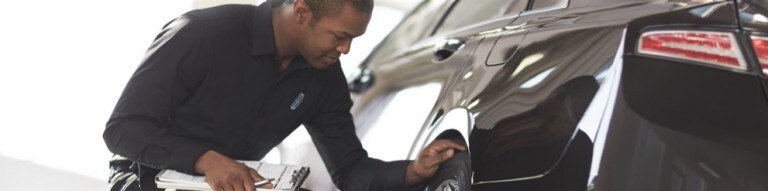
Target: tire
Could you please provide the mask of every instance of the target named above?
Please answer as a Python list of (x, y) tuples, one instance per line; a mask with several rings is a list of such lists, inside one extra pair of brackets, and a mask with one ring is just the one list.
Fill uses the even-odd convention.
[(453, 157), (440, 166), (435, 175), (429, 182), (425, 190), (430, 191), (467, 191), (471, 190), (471, 159), (467, 151), (456, 152)]

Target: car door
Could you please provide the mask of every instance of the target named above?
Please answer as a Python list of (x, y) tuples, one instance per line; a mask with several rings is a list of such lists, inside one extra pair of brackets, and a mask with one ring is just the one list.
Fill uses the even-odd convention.
[[(401, 160), (418, 152), (411, 150), (418, 141), (420, 134), (439, 110), (435, 105), (445, 97), (446, 91), (466, 67), (482, 37), (472, 35), (477, 28), (492, 28), (502, 26), (510, 22), (510, 18), (499, 18), (505, 15), (517, 16), (517, 12), (509, 12), (512, 2), (521, 2), (516, 0), (499, 0), (487, 2), (480, 7), (468, 0), (464, 1), (425, 1), (417, 11), (403, 21), (384, 41), (362, 66), (360, 74), (350, 84), (355, 102), (352, 112), (355, 116), (358, 135), (370, 156), (384, 160)], [(441, 10), (443, 7), (428, 9), (440, 3), (447, 7), (443, 14), (448, 13), (447, 17), (439, 15), (431, 18), (420, 17), (418, 11)], [(403, 36), (418, 35), (425, 33), (421, 38), (410, 43), (403, 40)], [(496, 10), (470, 16), (466, 13), (480, 12), (484, 8), (492, 8)], [(416, 22), (433, 28), (426, 29), (413, 27)], [(411, 46), (397, 46), (397, 44), (403, 44)]]
[[(466, 109), (452, 107), (458, 103), (467, 104), (467, 100), (460, 99), (465, 92), (454, 90), (455, 84), (473, 76), (473, 73), (465, 73), (471, 63), (477, 60), (485, 60), (488, 50), (483, 49), (490, 49), (495, 41), (494, 34), (503, 31), (503, 27), (516, 20), (520, 13), (524, 11), (528, 3), (528, 0), (501, 0), (487, 1), (482, 4), (467, 0), (463, 0), (456, 3), (442, 22), (435, 30), (435, 38), (445, 41), (461, 41), (467, 46), (476, 49), (470, 54), (464, 54), (454, 55), (455, 59), (453, 62), (460, 65), (460, 70), (453, 69), (452, 80), (443, 90), (442, 95), (435, 104), (435, 108), (424, 123), (423, 128), (410, 150), (408, 158), (412, 160), (416, 158), (423, 147), (447, 131), (456, 131), (463, 135), (463, 140), (468, 141), (468, 134), (471, 127), (467, 120), (468, 113)], [(435, 57), (443, 57), (437, 47)], [(474, 52), (483, 52), (483, 54), (474, 54)]]
[[(576, 24), (589, 10), (568, 10), (569, 0), (532, 0), (527, 10), (514, 21), (488, 36), (474, 54), (487, 55), (486, 60), (475, 60), (468, 72), (478, 76), (457, 84), (455, 91), (466, 92), (467, 108), (472, 115), (475, 126), (470, 136), (470, 149), (472, 153), (473, 189), (490, 190), (530, 189), (557, 190), (564, 188), (584, 187), (589, 168), (589, 154), (565, 151), (591, 150), (591, 142), (587, 135), (578, 129), (577, 125), (599, 87), (596, 77), (613, 59), (622, 36), (622, 28), (618, 26), (596, 27)], [(540, 184), (549, 174), (573, 174), (570, 179), (558, 179), (559, 187), (554, 184)], [(559, 164), (565, 164), (567, 171), (555, 167)]]
[(435, 100), (439, 97), (441, 90), (451, 77), (451, 73), (446, 64), (434, 59), (433, 48), (435, 44), (432, 36), (434, 29), (455, 1), (451, 0), (429, 0), (421, 3), (408, 15), (401, 22), (362, 64), (358, 73), (352, 80), (350, 84), (354, 105), (351, 112), (354, 116), (357, 134), (370, 157), (388, 161), (404, 159), (407, 155), (414, 136), (416, 136), (428, 114), (431, 113)]

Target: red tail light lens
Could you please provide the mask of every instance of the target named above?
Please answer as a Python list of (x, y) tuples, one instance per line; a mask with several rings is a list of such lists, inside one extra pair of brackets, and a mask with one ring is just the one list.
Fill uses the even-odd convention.
[(762, 68), (762, 72), (767, 75), (768, 75), (768, 38), (764, 37), (760, 37), (752, 36), (752, 45), (755, 52), (757, 54), (758, 60)]
[(639, 44), (638, 53), (675, 58), (700, 62), (741, 70), (746, 70), (746, 64), (733, 34), (729, 33), (721, 32), (689, 31), (655, 31), (644, 33), (641, 37)]

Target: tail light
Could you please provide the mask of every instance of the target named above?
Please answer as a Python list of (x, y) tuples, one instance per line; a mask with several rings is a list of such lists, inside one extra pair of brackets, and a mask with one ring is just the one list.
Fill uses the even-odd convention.
[[(695, 61), (744, 71), (746, 68), (746, 63), (739, 48), (738, 44), (733, 34), (722, 32), (694, 31), (653, 31), (642, 34), (639, 44), (638, 53)], [(767, 42), (763, 38), (762, 43)]]
[(767, 75), (768, 75), (768, 38), (764, 37), (759, 37), (753, 36), (751, 37), (752, 41), (752, 45), (755, 52), (757, 56), (759, 62), (762, 68), (762, 72)]

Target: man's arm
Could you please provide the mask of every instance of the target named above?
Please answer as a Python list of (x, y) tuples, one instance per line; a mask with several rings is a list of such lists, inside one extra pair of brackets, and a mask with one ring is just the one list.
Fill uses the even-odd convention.
[[(264, 179), (255, 170), (215, 151), (214, 147), (202, 140), (188, 138), (171, 133), (169, 128), (173, 128), (170, 119), (174, 109), (185, 102), (202, 82), (210, 62), (205, 55), (211, 52), (199, 49), (205, 46), (199, 32), (205, 27), (200, 24), (195, 25), (188, 17), (182, 16), (167, 24), (148, 50), (142, 63), (130, 80), (116, 106), (103, 135), (108, 147), (112, 152), (144, 165), (159, 169), (172, 169), (191, 174), (198, 173), (204, 174), (209, 185), (217, 190), (237, 190), (254, 191), (253, 182)], [(273, 185), (269, 184), (261, 187), (269, 188)]]
[(369, 158), (356, 135), (354, 125), (350, 111), (352, 104), (346, 82), (339, 63), (335, 63), (327, 68), (317, 81), (322, 82), (323, 90), (320, 96), (320, 102), (315, 106), (311, 116), (304, 124), (325, 164), (335, 185), (342, 190), (403, 190), (405, 186), (405, 172), (409, 161), (401, 161), (385, 162), (375, 159)]
[(335, 185), (343, 190), (404, 190), (434, 176), (438, 166), (452, 157), (453, 149), (466, 150), (463, 146), (453, 141), (443, 140), (436, 141), (427, 146), (420, 154), (416, 161), (410, 161), (406, 160), (400, 161), (385, 162), (375, 159), (369, 158), (362, 146), (356, 134), (354, 125), (350, 111), (352, 104), (343, 74), (342, 75), (337, 63), (326, 69), (340, 74), (331, 76), (332, 79), (320, 79), (323, 81), (332, 83), (328, 89), (322, 97), (322, 101), (315, 115), (309, 120), (305, 124), (323, 160), (331, 175)]
[(203, 142), (179, 136), (171, 133), (168, 129), (172, 128), (169, 119), (174, 108), (182, 103), (198, 85), (204, 76), (206, 66), (194, 56), (199, 54), (197, 47), (198, 40), (190, 37), (190, 19), (182, 16), (167, 24), (148, 50), (143, 61), (126, 86), (106, 126), (103, 137), (110, 151), (147, 166), (160, 169), (167, 168), (189, 173), (195, 172), (194, 165), (196, 158), (212, 147)]

